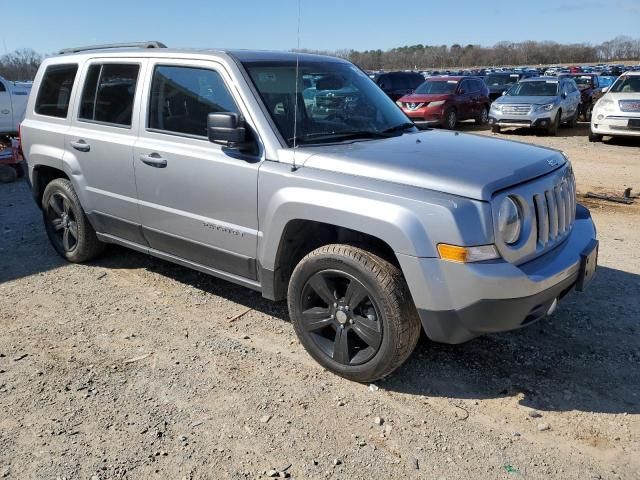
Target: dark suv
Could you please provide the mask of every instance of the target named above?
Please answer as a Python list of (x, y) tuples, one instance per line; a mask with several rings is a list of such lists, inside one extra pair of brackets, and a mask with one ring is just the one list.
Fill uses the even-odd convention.
[(489, 89), (489, 96), (492, 101), (503, 95), (503, 93), (520, 80), (524, 78), (528, 78), (534, 76), (538, 76), (533, 72), (493, 72), (486, 77), (484, 81)]
[(423, 83), (411, 94), (401, 98), (396, 102), (409, 117), (419, 126), (429, 126), (440, 125), (452, 130), (460, 120), (475, 119), (477, 124), (487, 123), (490, 104), (489, 90), (480, 77), (458, 76), (455, 77), (433, 77)]
[(599, 80), (599, 74), (591, 73), (577, 73), (573, 74), (563, 74), (558, 76), (563, 77), (568, 77), (574, 79), (581, 94), (581, 101), (579, 113), (579, 117), (586, 121), (590, 121), (591, 117), (591, 113), (596, 100), (601, 96), (601, 88)]
[(388, 72), (384, 73), (378, 74), (373, 78), (376, 83), (392, 100), (396, 101), (403, 96), (413, 92), (418, 86), (424, 82), (424, 78), (421, 74), (414, 72)]

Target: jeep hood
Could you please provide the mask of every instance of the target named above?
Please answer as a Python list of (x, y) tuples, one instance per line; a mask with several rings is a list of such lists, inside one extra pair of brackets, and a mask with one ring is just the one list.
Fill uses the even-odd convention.
[(302, 147), (308, 156), (303, 165), (307, 168), (316, 168), (438, 191), (474, 199), (488, 201), (496, 191), (527, 181), (555, 170), (566, 161), (559, 151), (512, 141), (496, 139), (479, 135), (437, 130), (429, 130), (423, 132), (406, 134), (386, 139), (361, 141), (323, 146)]

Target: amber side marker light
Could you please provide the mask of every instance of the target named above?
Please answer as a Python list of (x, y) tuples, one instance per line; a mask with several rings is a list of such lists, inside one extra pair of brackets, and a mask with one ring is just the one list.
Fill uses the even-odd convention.
[(440, 257), (444, 260), (459, 263), (470, 263), (496, 259), (500, 257), (496, 248), (494, 245), (488, 245), (465, 247), (440, 243), (437, 247)]

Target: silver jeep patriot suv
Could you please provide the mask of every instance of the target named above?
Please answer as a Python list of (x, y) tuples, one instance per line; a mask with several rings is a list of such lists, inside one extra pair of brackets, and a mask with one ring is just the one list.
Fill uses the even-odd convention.
[(248, 51), (174, 50), (152, 43), (66, 50), (44, 61), (36, 77), (21, 132), (34, 198), (42, 210), (46, 232), (57, 252), (71, 262), (83, 262), (98, 256), (106, 243), (118, 244), (258, 290), (267, 299), (288, 301), (290, 317), (298, 337), (311, 356), (330, 371), (362, 383), (386, 376), (403, 363), (414, 349), (422, 329), (436, 342), (459, 343), (485, 333), (507, 331), (535, 322), (554, 310), (558, 300), (574, 289), (582, 291), (594, 275), (597, 257), (596, 233), (588, 209), (576, 204), (575, 180), (569, 160), (559, 151), (458, 132), (416, 129), (399, 108), (359, 68), (344, 60), (322, 56)]

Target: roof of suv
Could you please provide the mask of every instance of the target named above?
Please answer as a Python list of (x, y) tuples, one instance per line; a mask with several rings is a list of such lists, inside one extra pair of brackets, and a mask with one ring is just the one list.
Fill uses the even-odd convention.
[(133, 56), (142, 57), (171, 57), (189, 55), (187, 56), (206, 57), (219, 57), (226, 56), (233, 57), (242, 62), (267, 61), (284, 61), (289, 60), (294, 61), (297, 59), (304, 61), (325, 61), (346, 62), (346, 60), (340, 58), (322, 55), (303, 53), (276, 51), (246, 50), (236, 49), (184, 49), (124, 47), (126, 48), (103, 48), (93, 49), (89, 48), (78, 51), (63, 53), (49, 58), (85, 57), (104, 56), (115, 57), (124, 56), (129, 57)]

